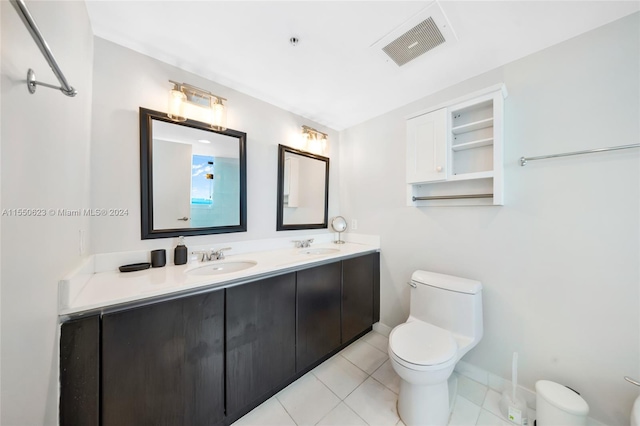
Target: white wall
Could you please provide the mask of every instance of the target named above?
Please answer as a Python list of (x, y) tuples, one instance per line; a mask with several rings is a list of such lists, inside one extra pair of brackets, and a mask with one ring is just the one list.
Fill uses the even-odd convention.
[[(93, 38), (84, 2), (26, 2), (70, 83), (79, 91), (75, 98), (66, 97), (58, 91), (40, 87), (33, 96), (28, 93), (25, 80), (28, 68), (34, 68), (38, 80), (53, 84), (57, 81), (10, 2), (2, 1), (1, 6), (1, 152), (1, 209), (32, 208), (59, 209), (89, 208), (89, 166)], [(79, 230), (87, 231), (90, 225), (84, 217), (19, 217), (2, 215), (1, 264), (1, 369), (2, 425), (57, 425), (58, 392), (57, 281), (79, 262)]]
[[(423, 269), (481, 280), (484, 286), (485, 335), (483, 340), (464, 360), (504, 377), (508, 377), (512, 351), (520, 351), (521, 384), (531, 389), (538, 378), (554, 380), (579, 390), (592, 407), (591, 416), (611, 425), (628, 424), (630, 407), (639, 390), (622, 380), (624, 375), (640, 376), (639, 258), (640, 182), (638, 149), (533, 162), (523, 168), (518, 165), (518, 158), (639, 142), (640, 14), (635, 14), (450, 88), (382, 116), (341, 132), (341, 207), (346, 218), (359, 220), (358, 232), (380, 234), (382, 243), (381, 278), (381, 321), (394, 327), (408, 316), (409, 287), (405, 284), (413, 270)], [(505, 207), (405, 207), (405, 115), (500, 82), (505, 82), (510, 93), (505, 103)]]
[[(140, 240), (140, 177), (138, 107), (144, 107), (165, 112), (168, 104), (169, 79), (198, 86), (228, 99), (228, 128), (247, 132), (247, 204), (248, 232), (186, 238), (186, 245), (216, 244), (310, 233), (309, 231), (292, 231), (276, 232), (276, 201), (278, 144), (293, 144), (304, 123), (329, 134), (330, 180), (329, 217), (339, 214), (338, 177), (338, 133), (291, 113), (183, 70), (102, 39), (95, 37), (93, 125), (91, 162), (92, 180), (92, 205), (96, 208), (124, 208), (129, 210), (129, 216), (112, 218), (102, 217), (94, 218), (92, 224), (92, 252), (97, 253), (174, 247), (178, 239)], [(328, 230), (314, 231), (323, 234)]]

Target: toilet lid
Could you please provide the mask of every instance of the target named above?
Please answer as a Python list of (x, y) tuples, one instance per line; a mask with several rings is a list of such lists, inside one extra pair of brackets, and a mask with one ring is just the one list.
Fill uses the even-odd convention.
[(395, 328), (390, 337), (389, 344), (392, 351), (400, 358), (409, 363), (420, 365), (435, 365), (443, 363), (451, 359), (456, 354), (457, 348), (456, 342), (450, 332), (433, 325), (419, 321), (413, 321), (401, 325)]

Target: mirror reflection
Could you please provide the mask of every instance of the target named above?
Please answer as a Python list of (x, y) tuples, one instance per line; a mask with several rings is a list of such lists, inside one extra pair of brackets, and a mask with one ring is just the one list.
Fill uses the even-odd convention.
[(277, 230), (285, 230), (327, 228), (328, 192), (329, 158), (305, 152), (281, 145), (279, 145), (278, 192)]
[[(141, 135), (143, 183), (143, 239), (184, 235), (196, 235), (229, 232), (246, 231), (245, 150), (245, 134), (231, 130), (214, 131), (204, 123), (189, 120), (179, 123), (168, 120), (165, 114), (141, 109), (141, 125), (144, 114), (147, 131), (145, 135)], [(144, 199), (146, 189), (147, 200)]]

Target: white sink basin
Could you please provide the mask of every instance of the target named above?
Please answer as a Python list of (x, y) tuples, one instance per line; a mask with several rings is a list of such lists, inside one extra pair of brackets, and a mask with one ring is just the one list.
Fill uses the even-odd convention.
[(302, 254), (311, 255), (320, 255), (336, 253), (340, 250), (339, 249), (329, 248), (310, 248), (306, 249), (303, 249), (299, 252)]
[(214, 275), (218, 275), (241, 271), (255, 266), (258, 263), (254, 261), (213, 261), (211, 262), (185, 272), (189, 275), (203, 276)]

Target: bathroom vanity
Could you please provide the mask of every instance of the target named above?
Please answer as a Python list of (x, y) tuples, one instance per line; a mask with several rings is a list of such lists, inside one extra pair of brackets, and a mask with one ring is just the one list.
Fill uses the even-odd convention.
[[(210, 284), (191, 285), (189, 289), (146, 297), (111, 300), (112, 305), (68, 308), (61, 328), (60, 378), (61, 382), (60, 425), (178, 425), (201, 425), (230, 424), (305, 373), (371, 329), (373, 323), (379, 321), (379, 251), (374, 248), (349, 244), (347, 248), (329, 256), (312, 256), (285, 266), (232, 274), (228, 280), (219, 277)], [(104, 278), (96, 274), (87, 285), (92, 285)], [(163, 271), (167, 277), (172, 275), (172, 268), (181, 268), (172, 266)], [(145, 280), (145, 271), (141, 271), (139, 280)], [(152, 270), (146, 274), (160, 273)]]

